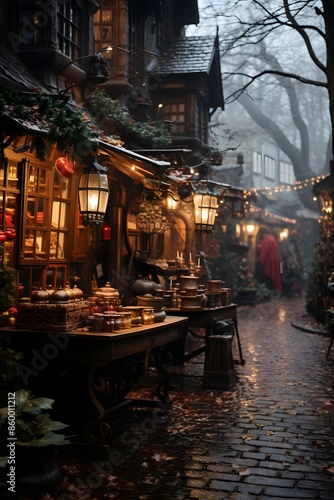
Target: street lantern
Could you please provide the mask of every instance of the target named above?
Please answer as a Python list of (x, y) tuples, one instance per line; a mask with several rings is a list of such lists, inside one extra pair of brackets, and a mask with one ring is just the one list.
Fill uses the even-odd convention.
[(84, 225), (95, 224), (103, 224), (103, 222), (106, 211), (109, 194), (108, 177), (106, 173), (107, 168), (99, 165), (95, 159), (93, 163), (85, 167), (80, 177), (78, 190), (79, 208), (82, 215), (82, 220)]
[(218, 200), (218, 196), (208, 193), (195, 193), (193, 197), (194, 211), (195, 231), (202, 233), (210, 233), (212, 230), (214, 224), (217, 211), (219, 204)]
[(232, 212), (232, 218), (237, 219), (243, 219), (245, 215), (244, 199), (243, 192), (243, 188), (234, 187), (230, 186), (225, 192), (223, 198), (224, 203), (230, 207)]

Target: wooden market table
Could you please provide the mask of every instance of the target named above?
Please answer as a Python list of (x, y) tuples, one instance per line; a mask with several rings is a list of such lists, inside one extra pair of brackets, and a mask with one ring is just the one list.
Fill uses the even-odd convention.
[[(14, 348), (24, 353), (24, 358), (20, 367), (21, 375), (26, 384), (34, 383), (37, 377), (44, 379), (47, 388), (49, 381), (47, 373), (51, 365), (58, 363), (56, 379), (61, 380), (61, 370), (68, 370), (70, 375), (67, 379), (69, 394), (68, 413), (76, 411), (82, 421), (80, 428), (85, 440), (92, 443), (103, 444), (107, 442), (111, 433), (110, 423), (106, 421), (107, 414), (124, 405), (131, 404), (138, 406), (157, 406), (165, 410), (170, 406), (169, 397), (170, 377), (164, 366), (164, 352), (170, 344), (182, 338), (184, 326), (189, 318), (178, 315), (166, 318), (164, 322), (138, 326), (107, 333), (93, 333), (79, 329), (68, 332), (54, 332), (9, 328), (2, 328), (11, 338)], [(132, 356), (149, 351), (154, 352), (155, 366), (164, 379), (156, 388), (155, 393), (156, 398), (146, 400), (126, 398), (132, 387), (131, 370)], [(60, 395), (64, 394), (64, 401), (66, 401), (64, 388)]]
[[(239, 354), (240, 362), (243, 366), (246, 363), (243, 357), (239, 332), (238, 328), (237, 311), (237, 304), (233, 303), (228, 305), (213, 308), (195, 309), (187, 309), (167, 308), (166, 311), (167, 315), (174, 316), (180, 315), (189, 317), (186, 325), (184, 325), (182, 339), (175, 345), (180, 345), (176, 355), (179, 361), (183, 363), (205, 351), (206, 351), (206, 345), (209, 337), (213, 331), (214, 322), (219, 319), (228, 320), (232, 321), (234, 332), (236, 337)], [(205, 335), (204, 344), (197, 349), (189, 353), (185, 353), (185, 345), (187, 333), (190, 328), (205, 328)]]

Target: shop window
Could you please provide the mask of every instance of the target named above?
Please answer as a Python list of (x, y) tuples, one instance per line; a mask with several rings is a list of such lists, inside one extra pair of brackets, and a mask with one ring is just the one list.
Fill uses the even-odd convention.
[(54, 266), (50, 266), (47, 268), (46, 275), (46, 286), (50, 286), (50, 285), (55, 289), (59, 288), (60, 287), (64, 288), (64, 287), (66, 283), (66, 266), (56, 265)]
[[(19, 192), (17, 188), (18, 182), (18, 164), (10, 162), (7, 170), (0, 170), (3, 173), (0, 185), (0, 231), (8, 232), (11, 236), (17, 229), (17, 211), (19, 196), (18, 197)], [(2, 262), (13, 267), (15, 263), (14, 255), (14, 251), (16, 243), (16, 236), (6, 238), (3, 244), (4, 253), (0, 257)]]
[(49, 199), (51, 192), (51, 171), (46, 168), (26, 163), (26, 183), (28, 196), (25, 198), (24, 209), (23, 232), (24, 238), (22, 244), (22, 252), (21, 257), (24, 261), (28, 259), (31, 260), (44, 260), (48, 259), (49, 240), (49, 224), (50, 204)]
[(19, 269), (18, 273), (19, 291), (19, 297), (30, 297), (33, 289), (37, 289), (44, 286), (45, 276), (45, 272), (43, 268), (37, 267), (31, 267), (27, 268), (23, 268)]

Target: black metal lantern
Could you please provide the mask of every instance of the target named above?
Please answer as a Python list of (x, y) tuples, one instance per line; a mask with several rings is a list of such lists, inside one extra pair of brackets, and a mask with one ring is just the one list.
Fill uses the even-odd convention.
[(219, 205), (218, 196), (208, 193), (195, 193), (193, 197), (194, 209), (195, 232), (207, 233), (211, 232), (215, 221), (217, 210)]
[(85, 167), (80, 177), (78, 191), (79, 205), (79, 209), (82, 215), (82, 221), (84, 225), (93, 224), (103, 224), (103, 222), (106, 211), (109, 194), (108, 177), (106, 173), (105, 173), (108, 169), (98, 164), (95, 159), (93, 163)]
[(231, 208), (232, 214), (232, 218), (237, 219), (243, 219), (245, 215), (244, 197), (242, 188), (235, 187), (231, 187), (227, 189), (223, 197), (224, 203)]

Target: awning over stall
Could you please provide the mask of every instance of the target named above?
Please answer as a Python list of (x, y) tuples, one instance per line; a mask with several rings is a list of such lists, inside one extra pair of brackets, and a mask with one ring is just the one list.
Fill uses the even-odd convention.
[(98, 144), (100, 153), (108, 154), (111, 158), (112, 163), (114, 164), (115, 168), (137, 181), (145, 177), (153, 177), (164, 172), (167, 168), (171, 166), (171, 163), (166, 161), (161, 161), (147, 157), (122, 147), (113, 145), (99, 139)]

